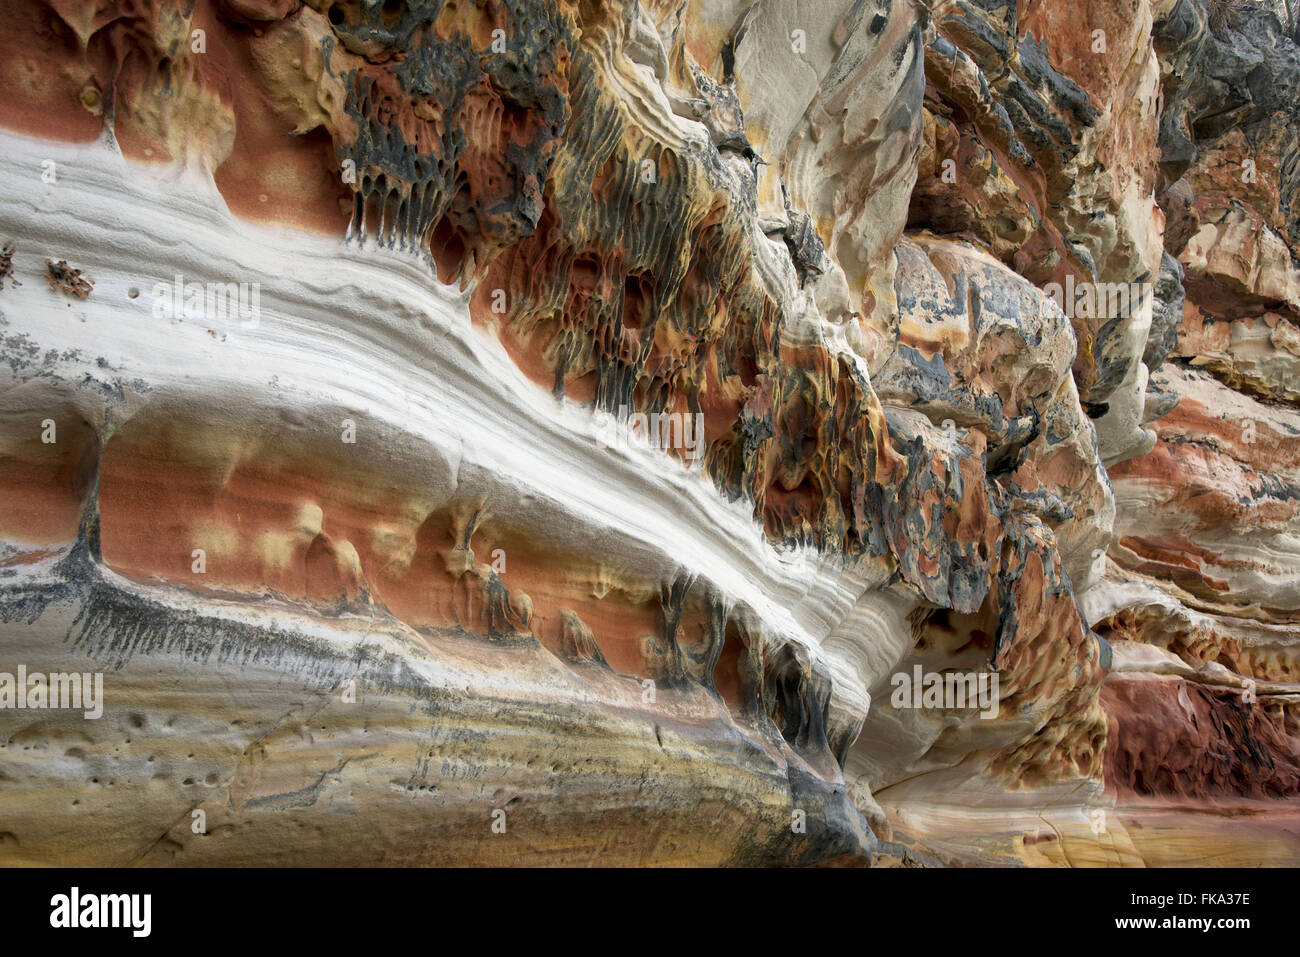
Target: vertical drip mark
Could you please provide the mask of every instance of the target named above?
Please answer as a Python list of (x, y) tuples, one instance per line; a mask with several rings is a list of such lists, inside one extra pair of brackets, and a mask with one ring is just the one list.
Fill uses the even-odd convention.
[(352, 214), (345, 237), (345, 243), (356, 242), (360, 245), (365, 212), (363, 195), (359, 192), (353, 192), (353, 209)]
[(402, 252), (410, 251), (411, 245), (409, 231), (409, 220), (410, 204), (408, 199), (404, 198), (400, 200), (396, 223), (396, 234), (400, 243), (399, 247)]
[(384, 199), (385, 213), (385, 240), (386, 248), (396, 251), (397, 245), (398, 214), (401, 204), (401, 197), (400, 190), (395, 187), (389, 189)]
[(390, 210), (392, 195), (392, 189), (385, 188), (377, 194), (377, 243), (380, 249), (390, 248), (391, 215)]
[(369, 199), (371, 187), (371, 180), (368, 175), (362, 178), (361, 187), (357, 194), (357, 208), (359, 215), (358, 230), (357, 237), (359, 246), (364, 248), (366, 239), (366, 220), (368, 216)]

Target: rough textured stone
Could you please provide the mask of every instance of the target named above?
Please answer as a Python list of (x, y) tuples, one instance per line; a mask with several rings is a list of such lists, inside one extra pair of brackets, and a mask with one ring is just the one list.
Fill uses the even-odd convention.
[[(1300, 785), (1300, 165), (1297, 161), (1300, 52), (1265, 8), (1215, 0), (982, 2), (430, 0), (13, 0), (3, 11), (0, 186), (0, 519), (0, 672), (104, 672), (104, 714), (0, 707), (0, 862), (94, 864), (1113, 864), (1300, 861), (1295, 799)], [(898, 696), (900, 677), (966, 677), (989, 698)]]

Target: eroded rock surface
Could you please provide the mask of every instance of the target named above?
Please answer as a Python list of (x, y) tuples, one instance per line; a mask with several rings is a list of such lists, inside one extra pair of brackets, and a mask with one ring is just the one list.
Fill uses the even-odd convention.
[(1300, 861), (1300, 271), (1299, 52), (1266, 8), (1217, 0), (871, 3), (357, 0), (13, 0), (4, 10), (0, 262), (0, 672), (103, 674), (103, 711), (6, 706), (0, 674), (0, 862), (89, 864), (1038, 864), (1293, 863)]

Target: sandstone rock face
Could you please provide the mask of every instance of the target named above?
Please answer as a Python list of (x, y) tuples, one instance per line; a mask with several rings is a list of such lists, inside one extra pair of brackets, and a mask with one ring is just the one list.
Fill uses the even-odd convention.
[(1300, 863), (1300, 123), (1300, 52), (1267, 6), (1218, 0), (1044, 0), (1040, 3), (732, 0), (384, 0), (11, 0), (1, 15), (0, 244), (0, 864), (981, 864), (1088, 865)]

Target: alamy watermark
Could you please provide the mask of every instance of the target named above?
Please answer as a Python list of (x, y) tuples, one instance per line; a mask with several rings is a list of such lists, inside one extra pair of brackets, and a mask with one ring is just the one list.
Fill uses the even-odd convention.
[(19, 665), (16, 673), (0, 672), (0, 710), (12, 709), (25, 710), (64, 709), (83, 710), (85, 719), (96, 720), (103, 716), (103, 673), (29, 673), (25, 665)]
[(891, 705), (897, 709), (958, 709), (978, 707), (982, 720), (998, 716), (1000, 703), (999, 692), (999, 676), (997, 672), (967, 672), (923, 673), (922, 665), (916, 664), (911, 675), (904, 672), (895, 673), (890, 680), (894, 689), (891, 695)]
[(96, 928), (129, 928), (135, 938), (149, 937), (151, 930), (151, 894), (82, 894), (78, 886), (73, 886), (68, 894), (56, 894), (51, 899), (50, 927), (61, 929)]
[[(704, 413), (629, 413), (627, 406), (620, 406), (617, 418), (605, 412), (598, 413), (597, 441), (600, 446), (625, 448), (632, 445), (664, 451), (681, 450), (688, 461), (694, 462), (702, 456), (704, 443)], [(619, 427), (625, 421), (626, 428)]]
[(184, 275), (176, 274), (172, 282), (158, 282), (153, 287), (152, 315), (158, 319), (186, 318), (216, 321), (239, 319), (244, 329), (256, 329), (260, 321), (260, 282), (186, 282)]
[(1152, 283), (1108, 283), (1076, 282), (1073, 274), (1067, 274), (1065, 284), (1049, 283), (1043, 287), (1043, 292), (1054, 300), (1068, 318), (1128, 318), (1140, 311), (1154, 296), (1154, 287)]

